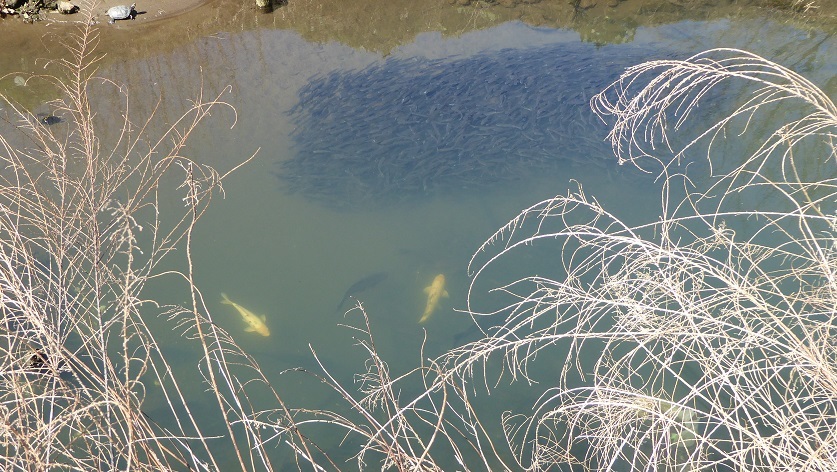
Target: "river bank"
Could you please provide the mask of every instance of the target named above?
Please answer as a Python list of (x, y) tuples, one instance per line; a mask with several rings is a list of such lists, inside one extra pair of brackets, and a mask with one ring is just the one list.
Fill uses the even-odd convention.
[(41, 15), (41, 20), (29, 25), (16, 15), (6, 15), (0, 22), (0, 93), (26, 105), (44, 101), (46, 92), (36, 87), (20, 87), (22, 77), (43, 71), (44, 61), (64, 56), (64, 45), (76, 29), (90, 20), (98, 29), (100, 40), (96, 50), (105, 55), (102, 64), (133, 59), (176, 49), (198, 38), (258, 28), (277, 28), (294, 30), (307, 40), (315, 42), (336, 42), (386, 55), (394, 48), (410, 42), (420, 33), (433, 31), (452, 36), (514, 20), (537, 26), (573, 29), (586, 41), (601, 44), (630, 42), (637, 28), (681, 21), (760, 16), (796, 24), (803, 28), (837, 31), (837, 9), (833, 0), (572, 0), (498, 0), (489, 2), (468, 0), (431, 0), (424, 2), (409, 0), (389, 0), (385, 2), (346, 2), (342, 0), (290, 0), (286, 3), (277, 3), (274, 11), (266, 14), (257, 8), (253, 0), (151, 0), (138, 2), (136, 19), (107, 24), (106, 10), (126, 0), (105, 0), (71, 15), (49, 12)]

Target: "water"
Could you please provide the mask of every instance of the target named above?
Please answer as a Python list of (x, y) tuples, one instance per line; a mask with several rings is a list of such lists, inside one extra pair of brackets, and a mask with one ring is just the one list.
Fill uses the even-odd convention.
[[(398, 183), (421, 172), (399, 162), (384, 187), (380, 179), (361, 177), (356, 185), (340, 176), (375, 173), (364, 166), (364, 140), (375, 159), (387, 159), (389, 153), (434, 155), (425, 144), (432, 121), (416, 122), (415, 148), (403, 134), (397, 148), (382, 149), (370, 138), (358, 135), (370, 120), (385, 127), (388, 117), (406, 117), (393, 102), (367, 104), (379, 114), (369, 119), (366, 109), (341, 109), (340, 100), (350, 95), (352, 106), (363, 108), (362, 98), (333, 87), (315, 98), (319, 102), (335, 100), (321, 120), (340, 118), (326, 127), (315, 113), (302, 120), (292, 111), (305, 87), (331, 80), (387, 87), (395, 93), (400, 83), (416, 83), (396, 76), (405, 70), (415, 78), (442, 64), (468, 64), (469, 80), (480, 80), (473, 67), (512, 51), (522, 57), (540, 50), (542, 55), (573, 53), (572, 58), (539, 57), (546, 64), (556, 64), (575, 101), (569, 104), (550, 96), (539, 97), (564, 113), (585, 105), (590, 90), (603, 86), (637, 58), (684, 57), (713, 46), (746, 48), (794, 69), (827, 89), (837, 66), (833, 38), (805, 33), (769, 21), (737, 22), (682, 23), (638, 30), (630, 44), (599, 48), (580, 43), (576, 33), (509, 23), (450, 39), (428, 32), (384, 57), (335, 43), (315, 44), (290, 31), (260, 30), (203, 37), (180, 51), (111, 66), (104, 75), (128, 79), (136, 114), (150, 112), (159, 93), (166, 97), (158, 114), (163, 121), (173, 121), (201, 82), (207, 95), (232, 87), (223, 97), (238, 110), (234, 129), (232, 113), (221, 109), (191, 138), (187, 155), (224, 172), (255, 153), (255, 159), (225, 180), (225, 199), (216, 198), (194, 234), (195, 278), (215, 321), (261, 364), (264, 374), (290, 404), (312, 408), (335, 407), (337, 395), (300, 374), (280, 374), (283, 370), (298, 366), (314, 369), (312, 349), (335, 377), (351, 387), (353, 373), (363, 371), (363, 351), (353, 345), (355, 333), (339, 324), (359, 324), (359, 313), (335, 309), (347, 288), (372, 273), (387, 272), (387, 278), (357, 294), (369, 314), (377, 349), (396, 374), (415, 367), (421, 357), (433, 357), (450, 348), (473, 323), (463, 310), (469, 282), (466, 266), (472, 254), (494, 231), (530, 204), (577, 187), (575, 181), (616, 215), (630, 222), (653, 222), (659, 213), (659, 185), (650, 177), (613, 165), (605, 146), (591, 146), (569, 158), (558, 141), (538, 150), (529, 140), (508, 144), (521, 146), (541, 164), (537, 176), (524, 165), (467, 175), (467, 185), (436, 177), (401, 188)], [(197, 357), (192, 348), (164, 319), (156, 320), (163, 340), (199, 412), (212, 406), (194, 369)], [(534, 273), (557, 276), (555, 248), (527, 252), (497, 276), (498, 283)], [(518, 387), (497, 393), (483, 406), (527, 412), (540, 389)], [(264, 314), (272, 334), (266, 338), (244, 331), (244, 323), (231, 307), (220, 304), (222, 292), (257, 314)], [(446, 274), (448, 294), (427, 324), (417, 324), (426, 302), (423, 290), (437, 274)], [(304, 151), (347, 149), (342, 161), (290, 166)], [(187, 295), (178, 284), (152, 284), (149, 288), (158, 300), (185, 303)], [(591, 125), (577, 136), (585, 142), (602, 140), (607, 129)], [(449, 154), (465, 162), (483, 163), (463, 144)], [(508, 86), (510, 106), (529, 97)], [(297, 193), (289, 193), (284, 177), (296, 171)], [(519, 77), (538, 77), (542, 69), (519, 70)], [(567, 121), (533, 124), (537, 132)], [(290, 457), (275, 449), (277, 465)], [(253, 398), (255, 404), (267, 407), (271, 399)], [(442, 116), (448, 125), (457, 125), (455, 117)], [(166, 205), (177, 206), (180, 202), (174, 195)], [(585, 164), (584, 151), (595, 164)], [(323, 175), (307, 178), (319, 168)], [(310, 128), (297, 129), (301, 121)]]

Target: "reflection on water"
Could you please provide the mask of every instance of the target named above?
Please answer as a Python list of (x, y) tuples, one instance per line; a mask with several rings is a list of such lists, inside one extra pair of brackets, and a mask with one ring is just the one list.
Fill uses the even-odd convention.
[[(533, 202), (568, 190), (572, 178), (618, 217), (631, 222), (657, 219), (660, 189), (650, 178), (589, 162), (603, 161), (605, 128), (592, 124), (585, 104), (589, 94), (638, 58), (659, 57), (662, 50), (687, 55), (722, 41), (727, 45), (761, 48), (758, 52), (796, 66), (815, 80), (833, 72), (833, 40), (817, 39), (818, 48), (785, 47), (802, 41), (796, 31), (758, 24), (747, 30), (728, 23), (694, 23), (637, 32), (634, 45), (602, 48), (567, 42), (567, 32), (531, 29), (516, 23), (454, 40), (428, 35), (396, 52), (389, 59), (336, 44), (312, 44), (286, 31), (257, 31), (200, 40), (187, 50), (142, 61), (126, 62), (107, 74), (130, 79), (134, 97), (154, 97), (135, 106), (151, 110), (159, 93), (165, 94), (161, 116), (184, 105), (195, 84), (202, 82), (212, 92), (232, 83), (231, 101), (239, 111), (234, 130), (222, 119), (192, 139), (189, 155), (225, 171), (261, 148), (257, 160), (226, 180), (226, 199), (215, 201), (193, 237), (197, 281), (216, 323), (227, 329), (254, 356), (288, 402), (307, 407), (326, 407), (335, 403), (334, 393), (279, 372), (295, 366), (312, 366), (311, 347), (337, 376), (351, 384), (353, 373), (363, 368), (363, 353), (352, 347), (352, 332), (337, 326), (346, 320), (334, 311), (348, 292), (362, 301), (370, 314), (378, 350), (396, 374), (415, 366), (422, 349), (426, 358), (450, 348), (458, 334), (469, 330), (473, 322), (461, 312), (469, 280), (465, 270), (470, 255), (491, 233)], [(551, 249), (532, 251), (504, 267), (496, 282), (526, 275), (559, 276), (560, 259)], [(158, 327), (169, 332), (165, 349), (176, 353), (184, 378), (193, 378), (196, 409), (207, 399), (194, 368), (197, 356), (162, 319)], [(243, 331), (241, 318), (222, 305), (222, 291), (254, 312), (265, 315), (271, 332), (268, 338)], [(516, 387), (481, 401), (506, 409), (530, 409), (537, 388)], [(428, 299), (422, 290), (443, 273), (450, 298), (441, 299), (432, 318), (422, 327), (418, 323)], [(401, 201), (398, 205), (372, 205), (349, 212), (334, 211), (334, 201), (353, 198), (357, 195)], [(272, 175), (277, 169), (300, 182), (303, 192), (287, 196)], [(183, 302), (180, 287), (154, 287), (156, 300)], [(426, 187), (455, 187), (462, 181), (484, 180), (492, 185), (427, 194)], [(526, 162), (572, 164), (553, 166), (549, 175), (528, 176)], [(508, 51), (502, 40), (515, 33), (532, 38), (533, 49), (521, 44)], [(451, 178), (450, 170), (469, 163), (478, 168)], [(508, 154), (520, 151), (525, 159), (510, 163)], [(202, 64), (202, 72), (182, 67), (185, 62)], [(327, 196), (332, 204), (324, 206), (310, 197)], [(524, 178), (512, 182), (504, 178), (508, 171)], [(271, 399), (251, 398), (256, 408)], [(755, 43), (755, 37), (769, 38), (776, 43)], [(414, 159), (431, 167), (421, 168), (407, 162)], [(288, 114), (296, 104), (298, 124)], [(531, 374), (554, 375), (547, 369)]]

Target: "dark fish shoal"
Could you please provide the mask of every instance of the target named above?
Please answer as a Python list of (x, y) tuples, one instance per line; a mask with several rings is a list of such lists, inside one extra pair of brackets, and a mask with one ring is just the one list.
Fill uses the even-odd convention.
[(616, 166), (616, 160), (606, 139), (608, 128), (593, 115), (588, 99), (616, 80), (624, 68), (653, 58), (671, 58), (672, 53), (626, 45), (597, 46), (586, 43), (564, 43), (521, 49), (510, 49), (451, 59), (391, 58), (361, 70), (339, 70), (314, 79), (300, 90), (298, 103), (289, 111), (296, 125), (293, 135), (294, 156), (282, 164), (279, 176), (291, 189), (313, 199), (347, 207), (357, 202), (395, 202), (413, 195), (460, 189), (464, 183), (485, 186), (542, 172), (571, 163), (600, 166)]

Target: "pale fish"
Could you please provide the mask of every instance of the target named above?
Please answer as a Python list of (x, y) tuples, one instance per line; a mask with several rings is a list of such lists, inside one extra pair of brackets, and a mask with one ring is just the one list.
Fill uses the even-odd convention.
[(430, 286), (426, 287), (424, 291), (427, 295), (427, 304), (419, 323), (423, 323), (429, 319), (432, 314), (436, 309), (441, 297), (449, 297), (449, 295), (445, 288), (445, 276), (442, 274), (438, 274), (433, 280)]
[(265, 322), (266, 320), (264, 316), (257, 316), (249, 310), (230, 300), (226, 294), (222, 293), (222, 303), (233, 306), (236, 309), (247, 325), (245, 329), (246, 332), (254, 332), (266, 337), (270, 335), (270, 331)]

